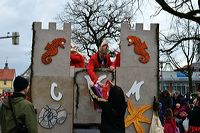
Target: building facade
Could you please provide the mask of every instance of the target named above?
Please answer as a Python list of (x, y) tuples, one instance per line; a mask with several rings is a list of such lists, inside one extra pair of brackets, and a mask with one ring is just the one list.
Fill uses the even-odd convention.
[(0, 69), (0, 94), (2, 94), (4, 92), (8, 92), (13, 91), (13, 81), (15, 77), (15, 69), (9, 69), (8, 64), (6, 61), (5, 66), (3, 69)]
[[(189, 91), (189, 87), (188, 78), (185, 74), (178, 71), (162, 71), (162, 75), (160, 75), (160, 88), (162, 91), (165, 90), (169, 90), (171, 92), (175, 91), (179, 91), (182, 93), (180, 94), (185, 94)], [(200, 72), (193, 72), (193, 77), (192, 75), (193, 83), (193, 89), (194, 91), (198, 90), (198, 89), (200, 85)]]

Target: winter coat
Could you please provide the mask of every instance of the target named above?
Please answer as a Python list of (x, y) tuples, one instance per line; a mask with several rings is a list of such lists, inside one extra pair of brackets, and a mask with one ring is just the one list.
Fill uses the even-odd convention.
[(81, 54), (77, 53), (70, 53), (70, 66), (74, 66), (76, 68), (84, 68), (85, 64), (84, 66), (84, 58)]
[(184, 100), (184, 96), (180, 95), (178, 95), (177, 98), (173, 97), (172, 100), (173, 98), (173, 105), (172, 109), (175, 109), (177, 103), (180, 103), (180, 105), (183, 105)]
[[(25, 124), (28, 130), (28, 133), (38, 133), (37, 126), (36, 112), (33, 105), (29, 101), (25, 100), (25, 95), (24, 95), (20, 93), (14, 93), (11, 99), (13, 108), (15, 113), (15, 115), (19, 124)], [(16, 133), (16, 125), (14, 119), (12, 115), (11, 109), (8, 100), (8, 98), (5, 98), (3, 101), (2, 106), (0, 110), (0, 117), (1, 133)]]
[(120, 52), (118, 52), (116, 56), (116, 59), (114, 63), (116, 67), (120, 67)]
[(101, 121), (101, 132), (104, 133), (125, 133), (125, 125), (124, 121), (125, 109), (123, 113), (119, 114), (118, 114), (114, 111), (113, 111), (112, 107), (109, 102), (99, 102), (98, 105), (102, 108)]
[(95, 90), (90, 89), (90, 94), (95, 103), (96, 103), (100, 106), (102, 110), (101, 117), (101, 133), (125, 133), (125, 123), (124, 118), (127, 106), (127, 103), (123, 104), (118, 103), (121, 105), (120, 110), (120, 112), (118, 109), (118, 111), (114, 108), (112, 103), (108, 100), (108, 101), (104, 99), (105, 100), (103, 100), (93, 93)]
[(200, 117), (199, 119), (200, 113), (200, 106), (195, 106), (191, 112), (190, 113), (188, 117), (189, 117), (189, 133), (196, 132), (200, 132)]
[(178, 131), (176, 124), (176, 123), (175, 119), (168, 119), (170, 120), (166, 120), (164, 123), (164, 133), (177, 133)]
[(167, 97), (162, 97), (160, 100), (160, 101), (162, 104), (162, 109), (164, 112), (167, 108), (171, 108), (172, 110), (173, 102), (172, 97), (170, 96), (165, 96)]
[(110, 55), (108, 54), (107, 54), (105, 59), (102, 61), (104, 61), (104, 65), (103, 67), (101, 66), (102, 62), (100, 59), (98, 51), (97, 53), (93, 54), (89, 61), (88, 65), (87, 66), (87, 72), (93, 82), (96, 83), (96, 82), (98, 79), (98, 78), (94, 70), (96, 68), (107, 68), (111, 66), (112, 64), (113, 66), (113, 64), (110, 59)]

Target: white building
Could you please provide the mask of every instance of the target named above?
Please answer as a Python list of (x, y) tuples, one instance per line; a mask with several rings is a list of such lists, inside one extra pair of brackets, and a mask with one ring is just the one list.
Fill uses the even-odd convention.
[[(162, 76), (160, 76), (160, 80), (161, 86), (160, 85), (161, 89), (160, 87), (161, 90), (166, 90), (175, 91), (177, 90), (181, 92), (181, 94), (185, 94), (189, 89), (188, 79), (186, 75), (180, 72), (174, 71), (162, 71)], [(193, 72), (193, 77), (192, 75), (193, 83), (193, 89), (194, 91), (197, 90), (200, 84), (200, 72)]]
[[(187, 76), (183, 73), (177, 71), (173, 71), (172, 65), (171, 67), (169, 60), (163, 64), (161, 61), (161, 65), (160, 63), (162, 70), (160, 72), (160, 89), (162, 90), (166, 90), (166, 89), (172, 92), (177, 90), (181, 92), (181, 94), (184, 94), (189, 91), (189, 85)], [(196, 56), (196, 62), (191, 65), (194, 67), (194, 71), (192, 76), (193, 84), (193, 91), (197, 91), (198, 88), (200, 91), (200, 45), (198, 45), (198, 48)]]

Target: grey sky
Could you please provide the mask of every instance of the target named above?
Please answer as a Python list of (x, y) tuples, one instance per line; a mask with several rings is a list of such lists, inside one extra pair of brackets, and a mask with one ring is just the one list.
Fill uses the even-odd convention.
[(62, 0), (44, 0), (46, 1), (40, 0), (19, 0), (15, 1), (11, 0), (1, 0), (0, 3), (0, 17), (1, 15), (0, 24), (0, 36), (6, 36), (8, 31), (9, 32), (19, 32), (20, 34), (20, 44), (17, 46), (12, 45), (12, 39), (1, 39), (0, 42), (0, 68), (3, 68), (6, 60), (6, 56), (8, 58), (9, 68), (15, 68), (18, 75), (22, 73), (27, 69), (30, 64), (32, 39), (32, 23), (35, 21), (39, 21), (43, 23), (43, 27), (45, 28), (48, 26), (48, 22), (53, 22), (57, 21), (55, 19), (56, 15), (63, 11), (64, 7), (66, 1)]
[[(0, 68), (3, 68), (7, 57), (8, 58), (9, 68), (15, 68), (17, 75), (21, 74), (27, 69), (31, 62), (31, 56), (32, 34), (32, 24), (34, 21), (38, 21), (42, 22), (43, 29), (48, 27), (48, 22), (56, 22), (55, 18), (57, 14), (61, 13), (64, 9), (64, 5), (65, 5), (67, 1), (61, 0), (19, 0), (15, 1), (11, 0), (0, 0), (0, 17), (1, 15), (0, 22), (0, 36), (6, 36), (8, 32), (12, 33), (13, 32), (20, 32), (20, 44), (17, 46), (12, 45), (12, 39), (0, 39)], [(164, 13), (164, 15), (159, 15), (158, 17), (149, 19), (152, 14), (156, 11), (152, 10), (154, 5), (149, 5), (147, 2), (143, 11), (144, 16), (142, 17), (139, 13), (136, 17), (136, 22), (145, 23), (144, 27), (148, 27), (149, 23), (152, 22), (156, 23), (160, 23), (160, 29), (165, 30), (169, 28), (166, 25), (167, 19), (166, 14), (168, 13)]]

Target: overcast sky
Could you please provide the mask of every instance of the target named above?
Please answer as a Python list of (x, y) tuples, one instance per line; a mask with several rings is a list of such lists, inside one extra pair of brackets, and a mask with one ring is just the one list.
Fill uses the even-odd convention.
[(9, 68), (14, 68), (16, 69), (16, 73), (17, 75), (21, 74), (27, 69), (31, 62), (30, 60), (31, 56), (32, 34), (32, 24), (34, 21), (38, 21), (42, 22), (44, 28), (48, 28), (48, 22), (56, 22), (55, 18), (57, 14), (61, 13), (63, 11), (64, 7), (66, 1), (62, 0), (44, 0), (46, 1), (40, 0), (19, 0), (15, 1), (11, 0), (1, 0), (0, 3), (0, 36), (7, 36), (7, 32), (19, 32), (20, 36), (19, 41), (20, 41), (19, 45), (16, 46), (12, 45), (12, 39), (1, 39), (0, 42), (0, 68), (3, 68), (6, 60), (6, 58), (8, 58)]
[[(58, 14), (62, 12), (67, 1), (63, 0), (19, 0), (15, 1), (11, 0), (0, 0), (0, 36), (7, 36), (7, 32), (10, 32), (11, 35), (13, 31), (14, 32), (19, 32), (20, 36), (19, 41), (21, 42), (16, 46), (12, 45), (12, 38), (6, 39), (0, 39), (0, 68), (3, 68), (7, 58), (9, 64), (9, 68), (15, 68), (17, 75), (21, 74), (27, 69), (31, 62), (31, 56), (32, 34), (32, 23), (36, 21), (42, 22), (42, 26), (47, 29), (48, 25), (48, 22), (56, 22), (55, 18)], [(160, 29), (164, 30), (168, 28), (165, 23), (168, 19), (165, 17), (165, 13), (156, 18), (151, 18), (150, 20), (150, 15), (154, 14), (154, 10), (151, 10), (152, 6), (150, 6), (148, 10), (144, 10), (144, 17), (138, 16), (136, 18), (136, 22), (145, 23), (145, 27), (148, 27), (149, 23), (152, 22), (160, 23)], [(148, 6), (150, 5), (145, 5)]]

